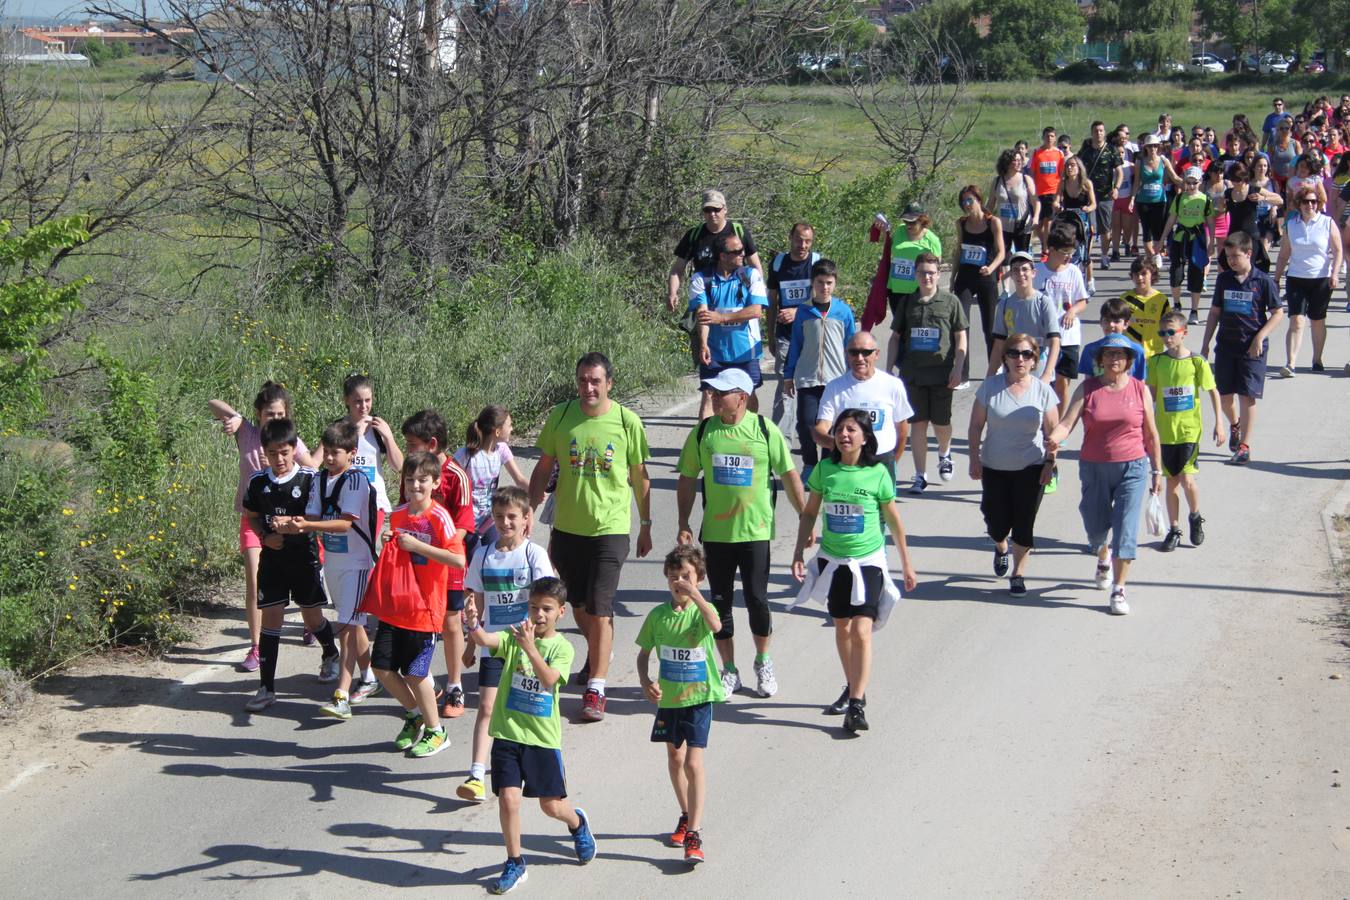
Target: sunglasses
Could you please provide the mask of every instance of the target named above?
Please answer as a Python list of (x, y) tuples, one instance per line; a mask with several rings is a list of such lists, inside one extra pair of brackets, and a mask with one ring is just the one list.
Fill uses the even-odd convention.
[(1169, 337), (1185, 333), (1185, 329), (1160, 329), (1158, 332), (1159, 336), (1165, 337)]
[(744, 255), (745, 252), (743, 248), (736, 248), (732, 249), (726, 249), (721, 252), (725, 255), (739, 256)]
[(1037, 358), (1038, 354), (1034, 351), (1027, 349), (1017, 350), (1015, 349), (1005, 350), (1004, 357), (1011, 359), (1015, 359), (1032, 360)]
[(970, 197), (967, 197), (960, 200), (960, 205), (964, 207), (967, 206), (973, 205), (974, 199)]
[(872, 355), (877, 352), (876, 348), (869, 349), (857, 348), (851, 348), (847, 351), (849, 356), (857, 358), (864, 358)]
[(1316, 197), (1305, 197), (1300, 199), (1300, 204), (1306, 204), (1310, 203), (1315, 204), (1318, 202)]
[(716, 213), (723, 209), (719, 207), (710, 206), (702, 208), (702, 212), (705, 214)]
[(729, 389), (727, 390), (713, 390), (712, 393), (715, 397), (723, 398), (742, 392), (737, 389)]

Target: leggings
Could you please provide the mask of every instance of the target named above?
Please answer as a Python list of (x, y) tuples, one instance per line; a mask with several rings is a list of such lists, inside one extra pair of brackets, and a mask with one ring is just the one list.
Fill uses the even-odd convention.
[(1136, 202), (1136, 213), (1140, 219), (1144, 242), (1160, 241), (1163, 237), (1163, 230), (1166, 223), (1166, 204), (1162, 202), (1155, 203)]
[(996, 542), (1001, 542), (1011, 534), (1012, 541), (1021, 547), (1034, 548), (1034, 526), (1043, 494), (1040, 479), (1044, 464), (1038, 462), (1020, 470), (1003, 470), (984, 468), (982, 474), (982, 494), (980, 506), (990, 537)]
[(767, 597), (770, 562), (770, 540), (732, 543), (716, 542), (704, 542), (712, 605), (718, 610), (721, 621), (721, 629), (713, 635), (715, 640), (730, 640), (734, 635), (734, 625), (732, 613), (737, 569), (741, 576), (742, 591), (749, 617), (752, 634), (758, 637), (768, 637), (772, 632), (770, 608)]
[(1204, 269), (1196, 266), (1191, 262), (1192, 247), (1195, 240), (1205, 240), (1203, 235), (1195, 236), (1186, 234), (1179, 229), (1175, 229), (1173, 238), (1169, 243), (1169, 282), (1171, 287), (1178, 288), (1183, 285), (1183, 277), (1188, 289), (1191, 293), (1201, 293), (1204, 288)]
[[(992, 350), (994, 315), (998, 300), (998, 281), (992, 277), (986, 279), (977, 278), (958, 279), (954, 291), (960, 300), (969, 320), (973, 320), (973, 307), (978, 303), (980, 314), (980, 321), (986, 355)], [(962, 372), (962, 381), (969, 381), (970, 361), (973, 351), (968, 332), (968, 346)]]

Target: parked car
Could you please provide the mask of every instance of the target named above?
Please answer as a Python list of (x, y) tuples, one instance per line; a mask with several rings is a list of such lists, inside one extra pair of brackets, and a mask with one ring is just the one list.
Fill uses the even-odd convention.
[(1189, 67), (1190, 71), (1202, 72), (1210, 72), (1221, 73), (1225, 71), (1225, 67), (1221, 58), (1214, 54), (1210, 53), (1192, 55)]
[(1290, 61), (1280, 54), (1273, 52), (1267, 52), (1261, 56), (1258, 65), (1258, 71), (1262, 74), (1287, 74), (1290, 68)]
[(1118, 70), (1118, 64), (1107, 59), (1099, 56), (1092, 56), (1088, 57), (1084, 57), (1083, 62), (1090, 63), (1102, 72), (1113, 72)]

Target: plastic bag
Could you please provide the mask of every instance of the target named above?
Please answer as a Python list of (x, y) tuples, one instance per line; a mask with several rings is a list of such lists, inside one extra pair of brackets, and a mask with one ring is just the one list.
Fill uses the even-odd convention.
[(395, 539), (391, 539), (385, 545), (369, 579), (367, 589), (359, 607), (360, 612), (372, 615), (382, 620), (393, 620), (425, 606), (421, 590), (414, 573), (411, 555), (400, 547)]
[(1146, 523), (1151, 536), (1162, 536), (1167, 529), (1168, 519), (1160, 493), (1150, 493), (1146, 514)]

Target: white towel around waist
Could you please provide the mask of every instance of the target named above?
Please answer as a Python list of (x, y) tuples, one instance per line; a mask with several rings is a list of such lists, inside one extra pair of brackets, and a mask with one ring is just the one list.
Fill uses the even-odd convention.
[[(861, 558), (845, 558), (835, 557), (821, 550), (806, 565), (806, 577), (795, 600), (789, 605), (790, 609), (809, 601), (825, 604), (834, 575), (838, 568), (845, 567), (852, 573), (852, 594), (850, 602), (854, 607), (864, 605), (866, 600), (861, 568), (869, 566), (881, 569), (883, 573), (882, 590), (874, 631), (883, 627), (895, 605), (902, 595), (890, 574), (884, 545), (871, 555)], [(823, 570), (817, 571), (817, 559), (824, 559), (827, 564)]]

